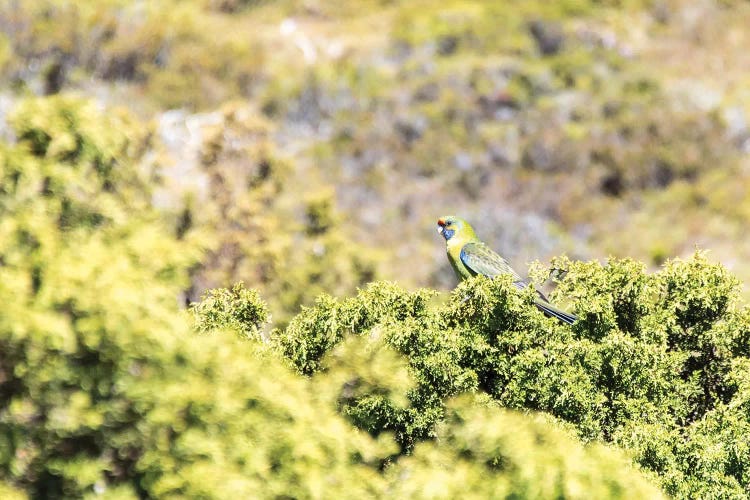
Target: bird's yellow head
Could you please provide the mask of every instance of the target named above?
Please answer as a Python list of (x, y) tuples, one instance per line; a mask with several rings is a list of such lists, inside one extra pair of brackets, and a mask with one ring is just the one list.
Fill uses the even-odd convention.
[(454, 237), (458, 237), (464, 239), (476, 238), (474, 231), (470, 224), (460, 217), (450, 215), (439, 218), (437, 222), (439, 234), (447, 241)]

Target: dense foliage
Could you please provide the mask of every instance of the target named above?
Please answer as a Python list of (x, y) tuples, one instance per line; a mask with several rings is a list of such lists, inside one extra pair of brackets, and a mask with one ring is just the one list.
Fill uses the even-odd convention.
[[(724, 498), (748, 496), (750, 456), (747, 382), (750, 378), (750, 309), (738, 303), (739, 283), (720, 265), (711, 263), (702, 252), (689, 259), (671, 261), (660, 271), (650, 275), (636, 261), (611, 259), (606, 265), (557, 259), (552, 263), (557, 272), (566, 274), (557, 291), (569, 297), (580, 318), (571, 328), (541, 314), (534, 307), (530, 289), (520, 294), (509, 279), (477, 277), (460, 285), (443, 304), (434, 304), (430, 290), (409, 291), (389, 282), (372, 283), (352, 298), (341, 300), (322, 295), (313, 307), (304, 309), (285, 329), (272, 331), (269, 345), (303, 375), (327, 378), (326, 355), (351, 336), (366, 336), (374, 343), (381, 343), (404, 356), (416, 383), (407, 393), (408, 405), (393, 399), (388, 392), (366, 380), (353, 379), (338, 401), (339, 409), (353, 424), (375, 436), (392, 431), (403, 452), (421, 449), (414, 444), (437, 437), (446, 417), (446, 399), (461, 393), (485, 394), (488, 406), (546, 412), (571, 425), (580, 440), (610, 443), (628, 451), (635, 463), (653, 472), (667, 493), (680, 498), (714, 496)], [(199, 319), (224, 310), (220, 324), (231, 326), (241, 308), (218, 307), (212, 298), (196, 307)]]

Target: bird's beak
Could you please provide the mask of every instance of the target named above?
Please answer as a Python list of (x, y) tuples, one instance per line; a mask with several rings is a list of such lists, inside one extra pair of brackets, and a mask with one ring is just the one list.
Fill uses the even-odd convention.
[(444, 228), (445, 227), (439, 226), (437, 228), (437, 232), (441, 235), (443, 234)]
[(438, 227), (437, 228), (437, 232), (441, 235), (442, 235), (445, 228), (445, 222), (443, 219), (439, 219), (437, 222)]

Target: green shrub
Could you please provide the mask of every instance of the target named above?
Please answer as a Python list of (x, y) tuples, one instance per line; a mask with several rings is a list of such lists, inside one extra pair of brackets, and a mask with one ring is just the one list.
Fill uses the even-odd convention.
[[(552, 265), (563, 276), (556, 294), (568, 296), (580, 318), (571, 328), (544, 316), (533, 307), (533, 291), (518, 292), (509, 279), (476, 278), (461, 283), (444, 303), (434, 303), (430, 290), (407, 291), (387, 282), (372, 283), (353, 298), (341, 300), (326, 296), (294, 318), (286, 329), (272, 332), (270, 344), (302, 374), (325, 378), (325, 355), (352, 335), (378, 339), (404, 356), (415, 384), (405, 392), (409, 404), (394, 401), (381, 391), (357, 392), (341, 401), (340, 411), (356, 425), (375, 436), (392, 431), (403, 452), (416, 454), (421, 442), (437, 437), (446, 417), (446, 399), (464, 392), (485, 393), (499, 406), (546, 412), (572, 425), (580, 439), (614, 444), (629, 451), (640, 465), (655, 472), (668, 493), (690, 498), (715, 487), (723, 495), (746, 495), (746, 452), (742, 436), (749, 422), (743, 408), (748, 395), (740, 373), (747, 363), (748, 312), (737, 307), (738, 281), (721, 266), (711, 262), (699, 252), (690, 259), (669, 261), (659, 273), (646, 274), (644, 266), (631, 260), (610, 259), (607, 265), (558, 259)], [(721, 448), (704, 446), (709, 442), (722, 442)]]
[(655, 488), (641, 479), (634, 468), (615, 451), (601, 445), (582, 447), (570, 436), (560, 430), (552, 419), (481, 407), (465, 403), (460, 404), (450, 403), (445, 422), (441, 424), (437, 440), (418, 444), (413, 454), (402, 461), (394, 473), (407, 474), (408, 479), (397, 483), (397, 496), (405, 498), (508, 497), (523, 498), (661, 498), (662, 494)]
[(249, 290), (245, 288), (243, 283), (237, 283), (231, 290), (223, 289), (217, 289), (209, 290), (203, 297), (200, 303), (194, 304), (191, 310), (194, 318), (194, 328), (199, 332), (209, 332), (221, 329), (230, 329), (238, 333), (240, 338), (261, 340), (262, 325), (268, 321), (268, 310), (266, 305), (255, 290)]
[[(78, 497), (100, 494), (123, 498), (206, 497), (302, 497), (381, 496), (384, 482), (378, 468), (395, 450), (393, 443), (374, 441), (339, 418), (321, 392), (264, 354), (257, 345), (229, 337), (192, 335), (177, 300), (200, 251), (188, 238), (178, 239), (154, 209), (128, 147), (128, 129), (120, 121), (101, 128), (92, 125), (109, 121), (83, 100), (59, 98), (26, 101), (11, 118), (19, 142), (0, 149), (0, 232), (0, 303), (0, 473), (4, 496), (45, 498)], [(201, 330), (251, 324), (243, 333), (255, 339), (267, 313), (256, 293), (237, 287), (232, 292), (211, 294), (199, 308)]]

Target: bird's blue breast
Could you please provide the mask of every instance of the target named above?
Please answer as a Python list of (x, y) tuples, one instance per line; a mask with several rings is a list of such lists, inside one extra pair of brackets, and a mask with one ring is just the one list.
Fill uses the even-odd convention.
[(455, 230), (449, 229), (444, 229), (443, 231), (443, 235), (446, 241), (453, 237)]

